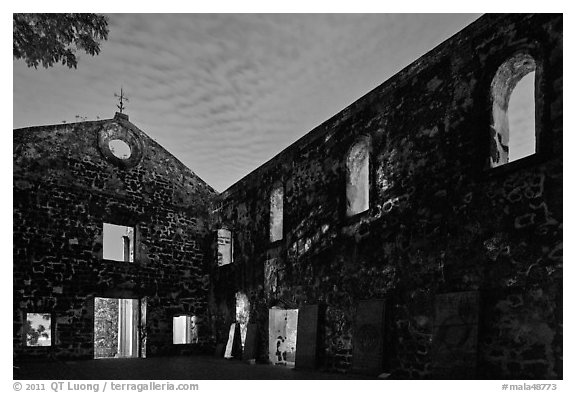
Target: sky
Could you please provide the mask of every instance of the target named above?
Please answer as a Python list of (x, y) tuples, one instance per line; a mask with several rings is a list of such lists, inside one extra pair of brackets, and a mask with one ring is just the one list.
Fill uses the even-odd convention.
[[(58, 66), (51, 69), (28, 69), (21, 61), (12, 61), (12, 69), (5, 70), (5, 86), (13, 85), (13, 128), (75, 121), (75, 115), (84, 116), (89, 120), (112, 117), (116, 109), (113, 95), (123, 86), (130, 97), (127, 112), (131, 121), (160, 143), (212, 186), (221, 191), (260, 165), (307, 132), (344, 108), (477, 18), (479, 14), (381, 15), (283, 15), (270, 17), (265, 15), (110, 15), (110, 34), (98, 57), (81, 56), (77, 71)], [(495, 0), (479, 4), (454, 1), (450, 7), (433, 2), (373, 2), (389, 7), (393, 4), (418, 10), (479, 10), (494, 12), (565, 12), (564, 36), (573, 41), (574, 34), (570, 2), (503, 2)], [(5, 2), (13, 11), (43, 12), (49, 3), (52, 11), (65, 12), (80, 6), (78, 2), (69, 2), (68, 8), (54, 9), (56, 3), (31, 1), (24, 3)], [(7, 253), (12, 251), (11, 193), (5, 193), (2, 233)], [(441, 385), (443, 391), (484, 391), (492, 381), (475, 381), (475, 384)], [(4, 294), (8, 299), (12, 296), (9, 264), (3, 264)], [(11, 162), (7, 151), (3, 165), (4, 185), (11, 181)], [(572, 178), (568, 175), (565, 188), (567, 201), (575, 198)], [(0, 25), (4, 30), (3, 53), (8, 56), (9, 22)], [(574, 222), (574, 206), (568, 202), (564, 209), (567, 222)], [(574, 59), (572, 47), (566, 44), (564, 54), (567, 65)], [(575, 326), (570, 306), (565, 310), (564, 323)], [(567, 155), (564, 161), (568, 172), (575, 168), (573, 155)], [(563, 135), (566, 146), (574, 146), (574, 132)], [(563, 346), (573, 353), (574, 339), (568, 335)], [(178, 8), (163, 2), (156, 5), (155, 11)], [(275, 3), (267, 2), (265, 7), (248, 7), (242, 1), (238, 7), (257, 11)], [(3, 324), (0, 328), (3, 337), (9, 336), (11, 325)], [(574, 82), (568, 72), (564, 84), (569, 92)], [(573, 267), (569, 263), (565, 267), (567, 277), (573, 276)], [(115, 2), (127, 10), (134, 9), (134, 4)], [(566, 247), (567, 260), (574, 260), (572, 248)], [(574, 119), (568, 116), (563, 120), (570, 130)], [(573, 288), (567, 285), (565, 297), (572, 298)], [(571, 108), (572, 95), (567, 94), (565, 107)], [(91, 3), (84, 3), (84, 12), (93, 12)], [(574, 232), (567, 226), (566, 237), (570, 239)], [(361, 1), (345, 3), (355, 8)], [(223, 2), (211, 2), (210, 7), (217, 7)], [(8, 357), (11, 351), (7, 346), (3, 352)], [(287, 11), (292, 3), (281, 3)], [(564, 365), (569, 370), (571, 356)], [(233, 103), (226, 108), (227, 99)]]
[(122, 87), (129, 99), (125, 111), (130, 121), (163, 146), (217, 191), (223, 191), (315, 127), (331, 117), (479, 17), (479, 14), (109, 14), (109, 38), (102, 43), (101, 53), (95, 58), (81, 52), (76, 70), (60, 65), (49, 68), (28, 68), (22, 60), (13, 60), (13, 128), (112, 118), (117, 110), (115, 95)]

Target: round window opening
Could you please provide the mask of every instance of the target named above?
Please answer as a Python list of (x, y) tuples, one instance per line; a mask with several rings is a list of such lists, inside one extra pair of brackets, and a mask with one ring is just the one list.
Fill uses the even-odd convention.
[(123, 160), (130, 158), (131, 154), (131, 149), (129, 145), (127, 143), (122, 140), (118, 139), (114, 139), (109, 141), (109, 147), (112, 154), (116, 157)]

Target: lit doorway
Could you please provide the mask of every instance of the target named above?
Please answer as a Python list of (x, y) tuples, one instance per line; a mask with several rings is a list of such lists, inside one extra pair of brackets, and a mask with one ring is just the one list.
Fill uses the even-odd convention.
[(240, 334), (242, 350), (244, 350), (246, 339), (249, 320), (250, 308), (250, 303), (248, 298), (246, 294), (242, 292), (236, 292), (236, 321), (239, 325), (240, 329)]
[(96, 297), (94, 303), (94, 358), (131, 358), (144, 357), (144, 342), (141, 343), (140, 330), (141, 321), (144, 322), (145, 308), (145, 302), (140, 303), (139, 299), (104, 298)]
[(294, 368), (296, 356), (296, 346), (298, 318), (298, 309), (285, 309), (273, 308), (269, 310), (269, 359), (272, 364), (277, 365), (283, 365)]

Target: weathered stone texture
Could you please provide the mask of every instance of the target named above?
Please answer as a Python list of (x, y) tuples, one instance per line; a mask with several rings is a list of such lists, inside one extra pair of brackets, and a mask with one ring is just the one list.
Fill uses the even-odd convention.
[[(562, 131), (562, 15), (486, 15), (315, 129), (224, 192), (212, 206), (217, 193), (121, 115), (112, 120), (14, 130), (14, 349), (17, 356), (93, 357), (94, 296), (144, 298), (147, 305), (146, 331), (147, 356), (179, 351), (188, 352), (226, 342), (231, 324), (236, 322), (236, 293), (246, 293), (250, 307), (248, 318), (258, 332), (255, 352), (259, 361), (268, 361), (268, 310), (273, 307), (291, 309), (318, 304), (317, 365), (324, 370), (350, 372), (354, 364), (354, 345), (370, 345), (369, 328), (358, 328), (358, 304), (365, 300), (385, 299), (385, 313), (377, 345), (383, 345), (380, 369), (395, 378), (493, 378), (543, 379), (562, 378)], [(529, 53), (536, 63), (536, 155), (491, 169), (491, 83), (501, 63), (520, 53)], [(347, 155), (358, 140), (368, 141), (369, 208), (349, 217), (347, 213)], [(102, 222), (135, 227), (135, 263), (102, 260)], [(26, 312), (52, 312), (56, 327), (54, 347), (23, 347), (22, 326)], [(443, 324), (437, 313), (446, 294), (460, 294), (472, 292), (478, 309), (472, 322)], [(200, 346), (172, 346), (172, 316), (187, 312), (201, 317)], [(217, 231), (223, 227), (232, 231), (233, 249), (232, 263), (218, 267)], [(452, 364), (447, 360), (448, 330), (466, 335), (463, 359)], [(132, 145), (132, 154), (128, 160), (115, 159), (107, 144), (116, 137)], [(271, 215), (271, 191), (283, 184), (282, 219)], [(271, 222), (277, 231), (270, 237)]]
[[(14, 350), (18, 356), (93, 357), (94, 297), (126, 297), (147, 299), (147, 356), (172, 351), (172, 316), (179, 313), (192, 313), (207, 321), (207, 295), (209, 288), (208, 263), (212, 256), (207, 254), (209, 209), (215, 191), (155, 142), (121, 116), (115, 119), (14, 130)], [(104, 222), (136, 227), (135, 263), (102, 260), (102, 234)], [(56, 344), (52, 347), (27, 347), (23, 346), (22, 327), (26, 312), (51, 312), (55, 318)], [(110, 159), (99, 144), (103, 134), (127, 134), (139, 144), (132, 149), (132, 161), (125, 165)], [(209, 330), (200, 338), (205, 342), (210, 340)]]
[[(562, 15), (486, 15), (300, 139), (222, 194), (219, 221), (234, 232), (234, 263), (214, 270), (211, 297), (211, 313), (218, 340), (225, 338), (225, 326), (233, 321), (234, 295), (238, 290), (248, 294), (252, 307), (250, 320), (258, 325), (259, 332), (268, 332), (267, 309), (279, 303), (292, 305), (321, 304), (324, 311), (320, 321), (320, 361), (323, 368), (347, 372), (353, 362), (354, 320), (359, 300), (387, 298), (388, 306), (384, 370), (399, 378), (433, 378), (434, 296), (443, 293), (479, 291), (481, 297), (476, 378), (561, 378), (562, 324), (561, 316), (562, 258)], [(536, 97), (538, 153), (522, 161), (490, 170), (490, 82), (501, 63), (522, 50), (531, 52), (542, 72)], [(346, 216), (346, 154), (351, 145), (362, 136), (370, 137), (370, 210), (350, 218)], [(277, 181), (284, 183), (284, 235), (282, 240), (271, 244), (269, 233), (270, 192)], [(266, 333), (260, 335), (259, 356), (264, 361), (268, 347)]]

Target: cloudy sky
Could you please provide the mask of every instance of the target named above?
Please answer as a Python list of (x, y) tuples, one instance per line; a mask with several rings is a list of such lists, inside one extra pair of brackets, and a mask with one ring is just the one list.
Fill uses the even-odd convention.
[(109, 19), (109, 40), (103, 43), (101, 54), (95, 57), (81, 54), (77, 70), (58, 65), (50, 69), (26, 67), (23, 61), (13, 61), (13, 128), (77, 121), (77, 116), (89, 120), (112, 118), (116, 109), (115, 95), (122, 85), (129, 98), (126, 112), (133, 123), (158, 142), (218, 191), (222, 191), (276, 154), (303, 135), (365, 94), (422, 55), (479, 17), (479, 14), (230, 14), (110, 14)]

